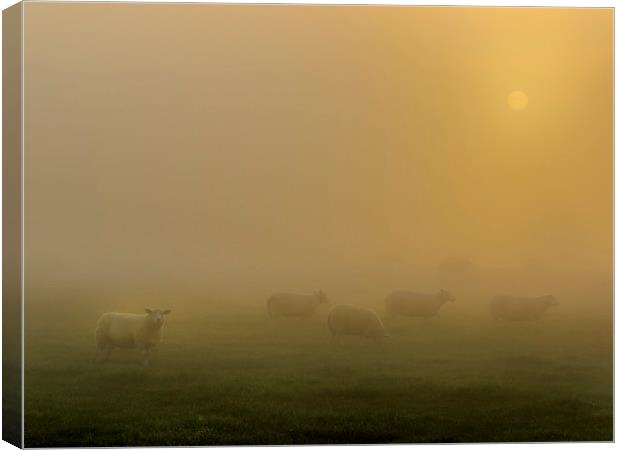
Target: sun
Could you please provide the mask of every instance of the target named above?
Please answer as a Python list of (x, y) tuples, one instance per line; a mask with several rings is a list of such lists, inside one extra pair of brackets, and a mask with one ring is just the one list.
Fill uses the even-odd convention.
[(528, 98), (526, 94), (519, 90), (510, 92), (507, 98), (507, 101), (510, 108), (514, 110), (522, 110), (526, 108), (528, 104)]

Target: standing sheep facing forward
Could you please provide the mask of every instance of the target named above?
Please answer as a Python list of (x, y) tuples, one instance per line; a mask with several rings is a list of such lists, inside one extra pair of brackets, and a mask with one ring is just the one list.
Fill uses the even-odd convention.
[(342, 304), (333, 306), (328, 315), (328, 327), (334, 338), (340, 337), (346, 335), (355, 335), (369, 338), (374, 340), (379, 343), (382, 338), (387, 336), (384, 326), (374, 310), (368, 308), (347, 304)]
[(98, 319), (95, 331), (95, 340), (99, 359), (106, 362), (110, 355), (111, 350), (115, 348), (136, 348), (141, 351), (144, 365), (148, 365), (151, 350), (161, 341), (163, 326), (165, 321), (164, 316), (170, 313), (170, 310), (149, 309), (145, 308), (146, 314), (133, 314), (109, 312), (104, 314)]

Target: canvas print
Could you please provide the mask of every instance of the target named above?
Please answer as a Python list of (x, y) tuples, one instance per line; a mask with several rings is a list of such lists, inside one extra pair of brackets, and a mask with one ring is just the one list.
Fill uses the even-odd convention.
[(78, 447), (603, 441), (612, 441), (613, 59), (613, 8), (555, 8), (47, 2), (27, 1), (4, 11), (4, 318), (3, 401), (4, 439), (24, 447)]

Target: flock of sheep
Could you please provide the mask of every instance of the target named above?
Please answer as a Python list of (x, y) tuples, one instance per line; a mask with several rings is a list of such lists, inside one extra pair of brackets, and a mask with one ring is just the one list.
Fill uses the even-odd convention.
[[(351, 304), (337, 304), (330, 309), (327, 320), (328, 328), (335, 339), (347, 335), (353, 335), (365, 337), (378, 341), (387, 336), (385, 328), (377, 313), (373, 309)], [(454, 302), (455, 298), (450, 292), (441, 289), (436, 293), (421, 293), (409, 291), (394, 291), (385, 298), (385, 311), (390, 316), (422, 317), (427, 318), (435, 316), (443, 305), (448, 302)], [(536, 297), (518, 297), (502, 295), (497, 295), (491, 300), (490, 309), (492, 316), (496, 319), (500, 319), (517, 321), (538, 319), (550, 307), (558, 304), (557, 300), (551, 295)], [(330, 302), (322, 290), (311, 294), (298, 294), (280, 293), (274, 294), (266, 301), (270, 316), (293, 317), (309, 317), (320, 305)]]
[[(137, 348), (142, 354), (143, 365), (148, 365), (151, 351), (160, 341), (165, 318), (171, 311), (146, 308), (144, 314), (106, 313), (101, 316), (96, 324), (95, 337), (97, 352), (96, 360), (107, 361), (113, 348)], [(328, 328), (334, 339), (347, 335), (359, 336), (372, 339), (378, 342), (387, 336), (384, 324), (373, 309), (351, 304), (338, 304), (331, 307), (327, 320)], [(442, 288), (438, 293), (420, 293), (409, 291), (394, 291), (385, 298), (385, 311), (390, 316), (422, 317), (427, 318), (435, 316), (444, 303), (455, 301), (455, 296)], [(559, 304), (552, 295), (537, 297), (521, 297), (502, 295), (497, 295), (490, 300), (490, 312), (494, 318), (514, 321), (539, 319), (549, 307)], [(312, 315), (320, 305), (330, 303), (327, 296), (322, 290), (309, 294), (276, 293), (270, 296), (267, 301), (268, 312), (271, 317), (302, 318)]]

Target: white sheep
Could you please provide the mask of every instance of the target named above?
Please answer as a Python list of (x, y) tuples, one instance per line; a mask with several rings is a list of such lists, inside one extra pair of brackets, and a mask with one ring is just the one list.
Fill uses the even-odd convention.
[(146, 314), (134, 314), (109, 312), (104, 314), (98, 319), (95, 331), (95, 341), (98, 352), (97, 359), (107, 361), (110, 355), (111, 350), (115, 348), (136, 348), (141, 351), (143, 365), (148, 365), (151, 350), (161, 341), (164, 316), (170, 313), (170, 310), (149, 309), (145, 308)]
[(331, 308), (328, 317), (328, 326), (333, 338), (337, 338), (347, 335), (355, 335), (369, 338), (379, 342), (387, 335), (383, 324), (377, 315), (374, 310), (356, 305), (346, 304), (339, 304)]

